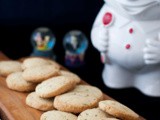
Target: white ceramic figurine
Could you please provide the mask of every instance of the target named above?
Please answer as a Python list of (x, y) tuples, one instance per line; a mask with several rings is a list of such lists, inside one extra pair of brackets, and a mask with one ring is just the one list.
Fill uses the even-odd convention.
[(91, 31), (91, 37), (93, 46), (100, 51), (102, 60), (105, 64), (103, 72), (103, 78), (104, 82), (108, 87), (115, 88), (122, 88), (135, 87), (139, 89), (143, 93), (148, 96), (155, 97), (160, 97), (160, 0), (105, 0), (104, 4), (96, 18)]

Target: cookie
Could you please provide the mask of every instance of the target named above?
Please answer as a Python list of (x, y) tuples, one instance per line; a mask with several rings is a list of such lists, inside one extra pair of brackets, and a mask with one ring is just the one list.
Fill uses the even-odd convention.
[(94, 108), (92, 109), (88, 109), (80, 113), (77, 120), (108, 120), (109, 117), (111, 119), (112, 118), (116, 120), (119, 120), (115, 118), (113, 118), (114, 117), (110, 115), (103, 111), (98, 108)]
[(53, 65), (55, 68), (60, 69), (61, 69), (61, 67), (58, 63), (54, 61), (49, 59), (48, 62), (49, 60), (49, 64)]
[(54, 62), (51, 60), (46, 59), (38, 57), (34, 57), (30, 58), (27, 58), (23, 61), (22, 65), (22, 69), (32, 68), (37, 66), (46, 65), (51, 65), (52, 64), (55, 68), (59, 68), (59, 65), (55, 62)]
[(77, 85), (74, 89), (64, 94), (56, 96), (54, 100), (54, 104), (55, 108), (61, 111), (69, 112), (74, 113), (79, 113), (87, 109), (90, 109), (98, 106), (98, 102), (103, 99), (103, 95), (102, 91), (98, 88), (93, 86), (85, 85)]
[(13, 90), (21, 92), (25, 92), (34, 91), (36, 86), (36, 84), (29, 82), (25, 81), (22, 76), (22, 72), (16, 72), (9, 74), (6, 79), (6, 81), (8, 88), (12, 89)]
[(77, 120), (77, 116), (73, 114), (65, 112), (54, 110), (46, 112), (41, 115), (40, 120)]
[(37, 86), (35, 90), (36, 92), (40, 97), (47, 98), (53, 97), (59, 95), (72, 89), (76, 86), (77, 81), (73, 78), (65, 76), (56, 76), (58, 77), (53, 77), (45, 81), (44, 81), (38, 85)]
[(5, 77), (14, 72), (22, 71), (21, 64), (19, 61), (9, 60), (7, 61), (0, 61), (0, 75), (4, 76)]
[(98, 119), (101, 120), (121, 120), (117, 118), (106, 118), (104, 119)]
[(35, 92), (31, 92), (31, 93), (27, 95), (26, 100), (26, 104), (31, 107), (39, 110), (44, 111), (53, 110), (54, 109), (53, 102), (53, 98), (47, 99), (42, 98), (38, 96)]
[(59, 69), (56, 68), (52, 65), (41, 65), (43, 66), (32, 67), (34, 68), (29, 68), (24, 70), (22, 75), (25, 80), (30, 82), (39, 83), (45, 80), (54, 76), (58, 76), (60, 74)]
[(60, 74), (61, 76), (65, 76), (73, 78), (78, 82), (76, 83), (80, 83), (81, 79), (79, 76), (74, 73), (68, 71), (62, 70), (60, 70)]
[(117, 118), (124, 120), (139, 120), (139, 115), (132, 110), (126, 106), (116, 101), (110, 100), (103, 100), (105, 101), (100, 101), (99, 104), (99, 108), (111, 115)]

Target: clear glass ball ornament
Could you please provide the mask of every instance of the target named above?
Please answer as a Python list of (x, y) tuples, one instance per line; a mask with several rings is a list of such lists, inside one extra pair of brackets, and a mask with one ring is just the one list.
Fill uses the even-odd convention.
[(81, 54), (85, 52), (88, 47), (88, 40), (84, 33), (78, 30), (71, 30), (73, 31), (69, 31), (64, 37), (63, 41), (63, 45), (66, 51), (67, 51), (73, 54)]
[(34, 48), (35, 49), (41, 51), (49, 51), (53, 49), (55, 44), (56, 40), (55, 36), (49, 28), (45, 27), (42, 27), (35, 29), (32, 34), (31, 37), (31, 41), (32, 45)]

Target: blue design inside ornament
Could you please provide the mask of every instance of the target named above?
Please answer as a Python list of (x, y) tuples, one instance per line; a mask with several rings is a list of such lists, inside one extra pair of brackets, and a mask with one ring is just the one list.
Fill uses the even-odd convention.
[(81, 54), (85, 52), (88, 46), (88, 40), (86, 36), (82, 32), (77, 30), (72, 30), (74, 31), (71, 31), (65, 35), (63, 42), (64, 47), (66, 50), (67, 51), (73, 54)]
[(39, 51), (47, 51), (52, 50), (55, 44), (56, 40), (56, 39), (54, 35), (50, 29), (45, 27), (40, 27), (42, 28), (38, 28), (32, 33), (31, 40), (32, 44), (34, 48), (35, 49)]

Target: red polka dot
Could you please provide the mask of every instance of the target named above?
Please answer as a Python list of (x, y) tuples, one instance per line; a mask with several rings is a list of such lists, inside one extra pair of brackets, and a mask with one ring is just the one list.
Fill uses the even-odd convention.
[(129, 31), (130, 35), (131, 34), (134, 32), (133, 28), (130, 28)]
[(101, 56), (101, 62), (104, 63), (104, 58), (105, 57)]
[(130, 49), (131, 47), (130, 43), (129, 45), (128, 43), (126, 46), (126, 49)]
[(103, 19), (103, 24), (106, 25), (110, 24), (112, 21), (113, 17), (111, 13), (109, 12), (108, 12), (104, 14)]

